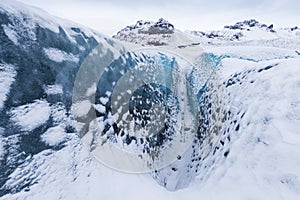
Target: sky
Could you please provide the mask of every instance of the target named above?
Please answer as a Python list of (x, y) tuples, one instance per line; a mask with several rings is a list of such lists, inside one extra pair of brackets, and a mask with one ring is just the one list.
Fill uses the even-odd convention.
[(121, 29), (128, 25), (135, 24), (136, 21), (141, 19), (155, 21), (162, 17), (170, 22), (178, 29), (183, 31), (188, 30), (217, 30), (223, 28), (224, 25), (230, 25), (235, 23), (235, 22), (253, 18), (265, 24), (274, 24), (275, 27), (283, 27), (300, 26), (300, 0), (224, 0), (220, 1), (214, 0), (19, 0), (21, 2), (39, 7), (54, 15), (74, 21), (96, 30), (104, 34), (109, 35), (115, 34)]

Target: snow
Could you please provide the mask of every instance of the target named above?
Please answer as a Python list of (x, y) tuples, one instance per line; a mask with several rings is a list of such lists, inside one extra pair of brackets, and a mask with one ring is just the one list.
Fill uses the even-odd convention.
[(2, 136), (3, 132), (3, 128), (1, 126), (0, 129), (0, 162), (2, 160), (4, 153), (5, 149), (4, 148), (4, 142)]
[[(63, 27), (68, 37), (72, 42), (77, 43), (71, 36), (75, 33), (70, 29), (73, 27), (81, 27), (81, 30), (89, 37), (93, 36), (97, 41), (103, 41), (103, 35), (96, 32), (84, 26), (71, 21), (70, 21), (57, 17), (51, 15), (45, 11), (39, 8), (27, 5), (18, 1), (6, 0), (0, 0), (0, 12), (8, 12), (18, 17), (23, 22), (23, 16), (27, 16), (27, 22), (22, 25), (26, 27), (33, 30), (36, 24), (44, 28), (46, 28), (56, 33), (59, 33), (59, 27)], [(30, 33), (32, 39), (35, 39), (35, 32), (33, 31)]]
[[(24, 199), (29, 198), (33, 200), (47, 197), (47, 199), (58, 199), (59, 197), (63, 199), (93, 199), (98, 196), (104, 199), (130, 199), (136, 199), (143, 196), (143, 199), (152, 199), (154, 195), (149, 195), (156, 190), (156, 194), (161, 196), (165, 193), (164, 189), (158, 186), (149, 176), (139, 175), (132, 175), (123, 173), (119, 173), (103, 166), (86, 152), (81, 146), (77, 144), (76, 139), (73, 139), (67, 146), (67, 147), (57, 152), (45, 151), (37, 155), (33, 156), (33, 160), (25, 163), (12, 174), (12, 179), (8, 181), (7, 187), (12, 187), (20, 183), (24, 180), (34, 178), (34, 180), (39, 181), (39, 185), (35, 185), (31, 187), (29, 192), (22, 191), (22, 192), (15, 194), (10, 194), (3, 197), (3, 199), (17, 199), (19, 198)], [(44, 180), (44, 176), (43, 173), (39, 174), (33, 168), (39, 171), (47, 172), (48, 178)], [(48, 189), (46, 190), (41, 190), (40, 187)], [(73, 167), (75, 163), (78, 167)], [(139, 185), (143, 187), (134, 187)]]
[(67, 117), (67, 112), (65, 107), (62, 103), (58, 102), (60, 103), (52, 104), (50, 108), (51, 108), (51, 117), (55, 125), (59, 125), (58, 124), (66, 126), (70, 125), (71, 124), (70, 120), (71, 122), (70, 118)]
[(243, 34), (245, 36), (245, 40), (271, 40), (279, 38), (279, 36), (278, 35), (271, 32), (267, 31), (257, 28), (253, 29), (255, 30), (249, 31), (244, 31)]
[(11, 113), (12, 117), (11, 118), (16, 124), (20, 126), (22, 130), (26, 131), (30, 131), (38, 127), (43, 124), (49, 119), (51, 112), (50, 108), (47, 102), (45, 101), (40, 100), (36, 100), (34, 103), (23, 105), (12, 109), (10, 113)]
[(45, 90), (48, 95), (62, 94), (63, 93), (63, 89), (61, 85), (57, 84), (58, 85), (50, 85), (46, 86)]
[(0, 162), (2, 160), (4, 153), (4, 147), (1, 136), (0, 139)]
[(66, 138), (66, 134), (64, 128), (60, 126), (55, 126), (57, 127), (52, 127), (50, 128), (43, 134), (41, 136), (42, 141), (46, 143), (47, 145), (54, 146), (59, 144), (65, 140)]
[[(300, 59), (278, 59), (254, 62), (235, 58), (224, 58), (220, 70), (220, 81), (227, 81), (233, 78), (235, 74), (241, 73), (239, 81), (235, 84), (229, 86), (224, 90), (228, 94), (226, 98), (228, 107), (233, 111), (234, 115), (232, 120), (236, 119), (240, 128), (236, 131), (237, 124), (227, 123), (231, 137), (231, 142), (224, 148), (230, 148), (230, 153), (225, 160), (221, 151), (213, 155), (212, 153), (203, 161), (208, 168), (201, 168), (200, 173), (188, 188), (172, 192), (167, 191), (161, 187), (147, 174), (129, 174), (118, 172), (103, 165), (93, 158), (80, 143), (74, 134), (64, 148), (58, 151), (45, 151), (33, 156), (32, 160), (26, 162), (11, 174), (11, 178), (4, 186), (8, 188), (12, 188), (26, 180), (38, 181), (38, 183), (30, 187), (29, 191), (25, 190), (15, 194), (8, 194), (2, 199), (39, 199), (47, 195), (47, 199), (93, 199), (98, 196), (107, 199), (153, 199), (153, 194), (159, 199), (194, 199), (198, 197), (205, 199), (263, 199), (267, 197), (274, 200), (287, 199), (300, 199), (300, 173), (299, 168), (295, 167), (300, 165), (299, 153), (300, 149), (300, 133), (298, 124), (300, 120), (300, 80), (299, 76), (300, 70)], [(48, 145), (56, 145), (65, 140), (67, 136), (62, 127), (58, 126), (49, 129), (41, 137)], [(248, 74), (242, 79), (243, 73)], [(46, 186), (47, 190), (40, 190)], [(240, 115), (245, 111), (244, 117)], [(265, 68), (272, 65), (272, 68)]]
[[(9, 113), (13, 121), (24, 131), (30, 131), (45, 123), (51, 117), (55, 126), (42, 132), (40, 138), (45, 144), (54, 147), (64, 142), (64, 147), (58, 150), (45, 150), (37, 154), (30, 156), (12, 172), (2, 188), (7, 189), (13, 189), (24, 186), (20, 192), (7, 194), (1, 199), (93, 199), (98, 198), (109, 199), (153, 199), (153, 198), (170, 200), (185, 199), (190, 200), (199, 198), (206, 199), (228, 199), (232, 200), (249, 199), (270, 199), (274, 200), (289, 199), (293, 200), (300, 199), (300, 132), (299, 126), (300, 118), (300, 58), (295, 49), (299, 50), (298, 33), (288, 33), (283, 30), (274, 33), (255, 30), (244, 32), (246, 38), (241, 41), (220, 41), (220, 39), (196, 40), (176, 30), (171, 38), (158, 38), (152, 35), (147, 38), (135, 37), (137, 43), (158, 40), (169, 43), (165, 49), (171, 49), (192, 61), (203, 49), (199, 46), (187, 46), (179, 49), (179, 45), (188, 45), (192, 42), (200, 41), (206, 44), (205, 52), (214, 54), (221, 61), (216, 80), (224, 86), (215, 88), (214, 93), (220, 93), (225, 97), (221, 100), (227, 103), (223, 106), (230, 112), (222, 124), (227, 139), (218, 151), (209, 153), (203, 161), (199, 162), (200, 168), (194, 179), (187, 188), (171, 192), (162, 187), (148, 174), (129, 174), (116, 171), (105, 166), (93, 157), (83, 146), (79, 138), (73, 133), (66, 133), (65, 128), (72, 123), (72, 119), (68, 117), (66, 109), (62, 103), (50, 104), (44, 100), (37, 100), (32, 103), (13, 108)], [(57, 30), (59, 20), (49, 17), (43, 12), (36, 9), (29, 9), (5, 0), (0, 2), (1, 7), (15, 13), (23, 12), (27, 13), (38, 23), (53, 30)], [(0, 109), (4, 102), (16, 74), (12, 65), (0, 64)], [(70, 61), (78, 63), (79, 57), (53, 48), (45, 48), (44, 53), (52, 60), (56, 62)], [(103, 114), (107, 111), (103, 105), (94, 105), (89, 101), (79, 101), (74, 106), (75, 115), (81, 117), (86, 115), (92, 106)], [(176, 181), (180, 178), (185, 181), (190, 181), (184, 174), (169, 173), (165, 175), (165, 182), (176, 188)], [(3, 145), (20, 142), (13, 136), (4, 141), (0, 127), (0, 160), (6, 150)], [(47, 94), (59, 94), (63, 92), (61, 85), (49, 85), (44, 87)], [(13, 42), (17, 42), (17, 37), (12, 27), (4, 27), (5, 33)], [(96, 89), (96, 84), (90, 84), (85, 96), (93, 95)], [(99, 99), (104, 105), (109, 101), (108, 97)], [(222, 31), (229, 37), (231, 33)], [(210, 44), (204, 42), (208, 41), (215, 41)], [(74, 125), (79, 128), (79, 123)]]
[(81, 117), (87, 115), (92, 105), (90, 101), (88, 100), (82, 100), (84, 101), (77, 102), (74, 104), (73, 105), (72, 110), (73, 108), (73, 112), (76, 117)]
[(100, 104), (96, 104), (98, 105), (93, 105), (94, 108), (99, 112), (105, 114), (106, 110), (106, 107)]
[(11, 84), (12, 84), (15, 79), (14, 78), (16, 75), (15, 66), (8, 64), (0, 63), (0, 110), (1, 110), (5, 101), (7, 97), (8, 92), (9, 94)]
[(291, 31), (291, 29), (283, 28), (275, 29), (272, 31), (265, 29), (267, 28), (255, 27), (249, 27), (249, 30), (246, 29), (242, 30), (239, 29), (235, 30), (225, 28), (221, 30), (215, 31), (208, 31), (204, 32), (200, 31), (186, 31), (185, 33), (191, 37), (194, 40), (201, 44), (201, 46), (209, 48), (213, 46), (243, 46), (266, 47), (271, 47), (284, 48), (292, 50), (298, 50), (300, 45), (299, 29), (297, 30)]
[(183, 51), (177, 46), (189, 46), (191, 49), (191, 53), (195, 53), (202, 51), (202, 48), (197, 45), (192, 45), (195, 41), (188, 35), (184, 33), (179, 30), (172, 30), (173, 33), (163, 34), (140, 34), (140, 31), (145, 29), (146, 31), (149, 27), (149, 24), (145, 24), (144, 27), (134, 29), (130, 30), (125, 28), (125, 29), (121, 31), (116, 35), (112, 37), (119, 40), (126, 48), (135, 50), (145, 46), (149, 48), (150, 47), (157, 49), (161, 48), (167, 50), (172, 51), (176, 50), (183, 54), (188, 50)]
[(228, 56), (245, 60), (256, 61), (279, 59), (294, 58), (300, 58), (300, 57), (295, 51), (287, 49), (281, 48), (272, 47), (248, 46), (223, 46), (225, 47), (211, 48), (207, 48), (206, 51), (209, 52), (213, 53), (218, 56)]
[(99, 99), (102, 104), (104, 105), (108, 103), (109, 99), (110, 98), (102, 97)]
[[(286, 60), (276, 60), (258, 63), (253, 63), (252, 69), (257, 70), (243, 80), (234, 85), (228, 87), (226, 91), (230, 92), (229, 105), (241, 111), (246, 110), (243, 118), (237, 120), (240, 128), (237, 133), (231, 135), (233, 140), (228, 158), (224, 163), (221, 162), (215, 165), (216, 169), (208, 180), (203, 189), (203, 193), (208, 193), (212, 199), (218, 199), (225, 196), (231, 199), (264, 199), (266, 195), (271, 199), (298, 199), (300, 195), (300, 169), (294, 166), (299, 166), (300, 160), (298, 153), (300, 149), (299, 126), (299, 105), (292, 102), (299, 102), (299, 98), (300, 86), (299, 88), (300, 59), (290, 59)], [(236, 73), (242, 71), (248, 71), (249, 65), (247, 70), (241, 70), (239, 61), (234, 64), (234, 60), (229, 61), (224, 61), (222, 70), (228, 68), (236, 69)], [(258, 72), (260, 70), (270, 65), (277, 65), (272, 68), (264, 71)], [(198, 188), (196, 180), (192, 185), (191, 190)], [(290, 115), (292, 112), (292, 119)]]
[(12, 42), (16, 45), (18, 45), (18, 34), (12, 29), (5, 25), (2, 25), (3, 28), (5, 33)]
[(222, 73), (219, 74), (223, 80), (229, 77), (229, 76), (237, 71), (245, 71), (249, 69), (253, 68), (254, 62), (255, 61), (244, 60), (236, 58), (226, 58), (222, 60), (222, 66), (232, 66), (230, 67), (223, 67), (222, 69)]
[(96, 83), (92, 83), (94, 84), (89, 88), (88, 88), (86, 92), (86, 96), (90, 96), (96, 93), (97, 87)]
[(73, 55), (72, 53), (68, 53), (55, 48), (44, 48), (43, 50), (50, 60), (55, 61), (53, 62), (58, 62), (69, 61), (77, 63), (79, 62), (79, 60), (78, 56)]
[(24, 4), (20, 2), (12, 2), (8, 0), (4, 0), (2, 1), (1, 1), (0, 5), (2, 9), (7, 11), (11, 13), (13, 13), (17, 16), (22, 16), (22, 14), (24, 14), (30, 17), (33, 21), (32, 25), (33, 24), (36, 23), (41, 25), (41, 26), (49, 29), (53, 31), (59, 33), (57, 24), (53, 22), (53, 17), (48, 21), (42, 17), (41, 16), (49, 15), (44, 11), (40, 9), (35, 7), (31, 7)]

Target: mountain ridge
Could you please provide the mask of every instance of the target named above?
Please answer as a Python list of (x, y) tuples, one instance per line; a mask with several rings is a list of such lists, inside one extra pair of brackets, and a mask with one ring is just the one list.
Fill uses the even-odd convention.
[[(212, 44), (222, 43), (223, 46), (226, 42), (228, 45), (232, 42), (236, 42), (236, 44), (260, 39), (265, 41), (269, 41), (283, 39), (283, 42), (292, 38), (297, 40), (295, 45), (293, 45), (294, 49), (299, 43), (300, 33), (298, 26), (287, 28), (274, 28), (273, 24), (268, 25), (260, 22), (254, 19), (251, 19), (237, 22), (232, 25), (225, 25), (222, 30), (200, 31), (187, 31), (183, 32), (175, 28), (173, 24), (162, 18), (155, 22), (143, 20), (136, 21), (136, 24), (127, 26), (119, 31), (117, 34), (112, 36), (115, 39), (126, 42), (137, 44), (143, 46), (166, 46), (171, 45), (176, 46), (172, 43), (176, 42), (175, 36), (177, 35), (181, 38), (187, 38), (182, 41), (177, 46), (194, 46), (197, 44), (205, 46), (209, 46)], [(163, 20), (167, 26), (168, 25), (172, 27), (172, 32), (157, 32), (154, 34), (146, 31), (160, 20)]]

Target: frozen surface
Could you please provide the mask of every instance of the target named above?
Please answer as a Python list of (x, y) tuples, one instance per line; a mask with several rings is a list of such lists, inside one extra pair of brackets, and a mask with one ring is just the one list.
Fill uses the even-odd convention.
[[(188, 188), (174, 192), (169, 192), (155, 183), (149, 175), (124, 174), (105, 167), (89, 155), (74, 135), (68, 135), (69, 141), (66, 147), (58, 151), (46, 151), (34, 156), (12, 174), (12, 179), (6, 183), (6, 187), (13, 187), (22, 180), (34, 176), (38, 184), (31, 186), (29, 191), (25, 190), (17, 194), (4, 196), (4, 199), (21, 198), (39, 199), (45, 196), (49, 199), (61, 198), (66, 199), (94, 199), (97, 195), (107, 199), (139, 199), (142, 195), (144, 199), (153, 199), (153, 193), (157, 199), (193, 199), (198, 196), (207, 199), (253, 199), (263, 199), (267, 196), (271, 199), (298, 199), (300, 195), (300, 169), (294, 166), (300, 166), (300, 158), (298, 154), (300, 150), (300, 133), (299, 129), (300, 111), (299, 93), (300, 89), (300, 59), (275, 60), (258, 62), (245, 61), (234, 58), (227, 58), (222, 61), (223, 66), (220, 70), (220, 79), (231, 84), (234, 77), (236, 82), (226, 87), (228, 106), (233, 114), (231, 121), (228, 125), (231, 141), (226, 144), (230, 152), (225, 160), (221, 152), (215, 154), (211, 153), (204, 162), (210, 167), (200, 172), (193, 183)], [(53, 145), (61, 141), (60, 128), (54, 128), (49, 130), (42, 136), (48, 143)], [(265, 68), (272, 65), (272, 68)], [(40, 189), (47, 187), (47, 190)], [(214, 165), (209, 165), (212, 161)], [(47, 171), (47, 173), (37, 173)]]
[(57, 84), (55, 85), (49, 85), (45, 87), (45, 90), (48, 95), (61, 94), (63, 93), (63, 90), (62, 85)]
[[(101, 34), (97, 33), (91, 29), (83, 26), (71, 21), (52, 16), (43, 10), (36, 7), (32, 7), (27, 5), (20, 2), (13, 1), (9, 0), (2, 0), (0, 3), (0, 10), (4, 10), (21, 18), (26, 15), (30, 20), (30, 24), (25, 24), (25, 26), (29, 28), (31, 27), (33, 29), (37, 25), (42, 26), (40, 27), (46, 28), (54, 32), (59, 33), (59, 28), (62, 24), (65, 28), (69, 29), (80, 26), (84, 31), (87, 36), (94, 36), (99, 41), (103, 40)], [(31, 32), (33, 38), (35, 38), (35, 33)], [(71, 37), (68, 38), (72, 39)], [(74, 39), (73, 42), (75, 42)]]
[(58, 126), (50, 128), (42, 135), (41, 136), (42, 141), (46, 143), (47, 145), (54, 146), (59, 144), (65, 140), (66, 138), (66, 134), (64, 128), (60, 126)]
[(4, 142), (2, 136), (3, 132), (3, 128), (0, 127), (0, 162), (3, 158), (3, 155), (5, 150), (4, 149)]
[(8, 64), (4, 64), (0, 63), (0, 111), (7, 97), (8, 92), (9, 94), (11, 84), (12, 84), (15, 79), (14, 78), (16, 74), (16, 72), (13, 65)]
[(2, 25), (4, 29), (5, 34), (6, 34), (11, 41), (16, 45), (18, 45), (18, 36), (16, 32), (9, 27), (5, 25)]
[[(63, 103), (55, 101), (55, 97), (64, 94), (63, 85), (52, 82), (44, 85), (43, 92), (50, 96), (13, 107), (5, 111), (11, 122), (27, 134), (33, 132), (43, 125), (46, 127), (33, 137), (20, 140), (20, 134), (8, 133), (12, 135), (3, 135), (5, 129), (0, 127), (0, 169), (3, 163), (17, 167), (8, 172), (8, 178), (0, 188), (9, 192), (0, 199), (54, 199), (126, 199), (164, 199), (169, 200), (185, 199), (190, 200), (199, 198), (206, 199), (252, 199), (293, 200), (300, 199), (300, 130), (300, 84), (299, 31), (281, 30), (274, 32), (263, 30), (256, 27), (250, 30), (224, 30), (214, 33), (218, 36), (213, 38), (196, 37), (174, 30), (174, 34), (170, 37), (139, 35), (138, 31), (133, 32), (138, 36), (127, 40), (146, 43), (160, 40), (180, 55), (188, 56), (192, 53), (193, 57), (205, 47), (205, 52), (210, 53), (221, 65), (216, 79), (220, 87), (213, 88), (213, 94), (219, 93), (223, 95), (222, 101), (225, 102), (226, 116), (222, 125), (224, 132), (218, 146), (205, 158), (200, 161), (183, 157), (176, 169), (168, 168), (159, 174), (127, 174), (110, 169), (92, 157), (82, 145), (72, 126), (72, 116)], [(0, 11), (5, 10), (22, 19), (24, 14), (30, 19), (25, 25), (27, 30), (33, 30), (37, 24), (54, 32), (59, 33), (60, 22), (71, 42), (75, 43), (73, 24), (51, 16), (36, 8), (31, 8), (13, 1), (3, 0), (0, 4)], [(0, 64), (0, 107), (2, 109), (16, 76), (15, 65)], [(62, 64), (66, 61), (78, 63), (80, 57), (61, 49), (42, 46), (42, 52), (55, 63)], [(190, 185), (183, 189), (171, 192), (165, 189), (161, 178), (175, 189), (177, 184), (190, 181), (181, 167), (194, 165), (200, 165)], [(103, 115), (106, 111), (105, 106), (94, 105), (88, 101), (82, 101), (73, 107), (79, 117), (84, 117), (93, 105)], [(2, 25), (9, 40), (16, 45), (20, 45), (20, 32), (24, 27)], [(41, 151), (28, 153), (24, 159), (18, 159), (25, 155), (26, 151), (18, 151), (21, 145), (25, 146), (38, 139)], [(96, 89), (96, 84), (89, 84), (85, 96), (92, 96)], [(232, 41), (232, 36), (240, 31), (245, 37)], [(35, 40), (36, 36), (34, 31), (26, 32), (31, 40)], [(93, 35), (93, 31), (82, 28), (86, 35)], [(109, 102), (109, 98), (103, 98), (99, 100), (104, 105)], [(104, 41), (99, 35), (95, 34), (98, 42)], [(103, 49), (103, 54), (107, 53), (109, 49)], [(47, 121), (50, 125), (46, 126)]]
[[(249, 63), (243, 65), (248, 69), (240, 70), (242, 63), (236, 59), (225, 59), (223, 62), (223, 70), (231, 69), (236, 71), (226, 79), (233, 78), (235, 74), (242, 72), (240, 75), (236, 76), (235, 83), (227, 87), (229, 98), (228, 105), (240, 115), (244, 112), (243, 117), (239, 116), (233, 124), (227, 128), (232, 129), (231, 140), (233, 140), (227, 160), (224, 163), (215, 165), (216, 168), (202, 190), (212, 199), (218, 199), (225, 196), (231, 199), (263, 199), (267, 196), (272, 199), (298, 199), (300, 194), (300, 171), (296, 166), (300, 164), (300, 159), (298, 155), (300, 138), (299, 137), (299, 128), (297, 124), (300, 118), (299, 111), (299, 85), (300, 59), (293, 59), (282, 61), (278, 60), (258, 63), (254, 63), (250, 68)], [(192, 188), (197, 189), (197, 181), (194, 182)], [(275, 66), (267, 70), (266, 66)]]
[(4, 149), (2, 139), (2, 137), (0, 137), (0, 159), (1, 161), (4, 153)]
[(44, 48), (44, 51), (45, 53), (49, 58), (50, 59), (56, 62), (71, 61), (77, 63), (79, 60), (80, 59), (76, 56), (70, 53), (65, 52), (58, 49), (52, 48)]
[(205, 50), (211, 52), (216, 55), (221, 56), (226, 56), (252, 61), (259, 61), (266, 60), (279, 59), (296, 58), (300, 58), (300, 57), (295, 51), (287, 49), (282, 48), (270, 47), (266, 47), (244, 46), (223, 46), (225, 47), (212, 48), (208, 48)]
[(34, 129), (43, 124), (49, 119), (51, 112), (49, 105), (46, 101), (42, 101), (38, 100), (33, 103), (17, 107), (12, 110), (11, 109), (12, 118), (11, 118), (16, 124), (20, 126), (22, 130), (26, 131), (30, 131)]
[(83, 101), (77, 102), (73, 105), (73, 109), (74, 115), (79, 116), (77, 117), (82, 117), (88, 114), (89, 111), (92, 105), (90, 101), (89, 100), (85, 100)]

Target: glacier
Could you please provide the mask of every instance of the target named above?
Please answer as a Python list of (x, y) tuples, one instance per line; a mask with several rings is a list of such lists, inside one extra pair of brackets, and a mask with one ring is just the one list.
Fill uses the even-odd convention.
[[(182, 32), (176, 29), (158, 34), (147, 34), (148, 27), (157, 23), (151, 22), (123, 30), (112, 39), (80, 25), (54, 17), (41, 10), (13, 1), (4, 0), (0, 2), (0, 96), (0, 199), (93, 199), (97, 198), (112, 199), (189, 199), (201, 198), (206, 199), (298, 199), (300, 195), (300, 159), (299, 155), (300, 145), (300, 63), (299, 30), (282, 29), (271, 31), (261, 24), (253, 25), (239, 23), (240, 29), (231, 29), (230, 25), (222, 31), (214, 32), (215, 38), (206, 37), (212, 33)], [(88, 126), (77, 122), (72, 109), (74, 98), (74, 83), (81, 65), (88, 55), (106, 55), (108, 64), (113, 60), (122, 63), (143, 63), (148, 53), (134, 54), (117, 59), (127, 51), (123, 46), (133, 49), (141, 48), (140, 44), (154, 46), (156, 50), (148, 58), (154, 55), (158, 62), (170, 64), (172, 57), (165, 52), (171, 50), (204, 69), (214, 69), (213, 73), (205, 74), (200, 70), (191, 70), (187, 80), (193, 85), (192, 90), (198, 98), (199, 126), (192, 145), (172, 163), (164, 168), (155, 170), (150, 173), (130, 174), (117, 171), (102, 164), (83, 145), (78, 132), (88, 130)], [(84, 91), (78, 91), (86, 97), (82, 104), (78, 104), (79, 117), (87, 117), (91, 106), (97, 111), (98, 122), (108, 117), (107, 108), (113, 91), (103, 90), (110, 87), (106, 84), (94, 83), (98, 75), (85, 77), (83, 72), (83, 78), (89, 78)], [(95, 104), (89, 101), (100, 89), (100, 95)], [(234, 34), (240, 35), (239, 39), (232, 40)], [(178, 59), (178, 67), (182, 64)]]

